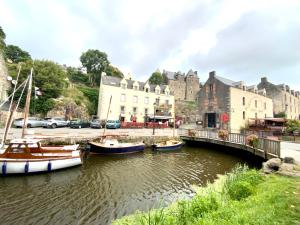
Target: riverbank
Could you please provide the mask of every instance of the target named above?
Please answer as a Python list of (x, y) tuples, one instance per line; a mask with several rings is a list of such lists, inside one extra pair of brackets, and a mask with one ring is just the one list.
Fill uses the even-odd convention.
[(112, 225), (129, 225), (134, 224), (149, 225), (154, 224), (158, 225), (197, 224), (260, 224), (264, 225), (269, 224), (296, 224), (300, 222), (300, 178), (282, 176), (273, 174), (271, 175), (263, 175), (259, 170), (250, 170), (246, 167), (238, 166), (231, 173), (221, 177), (215, 182), (204, 188), (196, 188), (197, 194), (190, 200), (184, 200), (178, 201), (165, 208), (153, 209), (146, 213), (137, 212), (136, 214), (122, 218), (113, 222)]

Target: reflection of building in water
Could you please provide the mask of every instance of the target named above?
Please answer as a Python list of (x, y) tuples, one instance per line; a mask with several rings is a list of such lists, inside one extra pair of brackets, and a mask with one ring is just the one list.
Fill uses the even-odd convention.
[(248, 118), (260, 118), (273, 117), (273, 104), (272, 99), (267, 97), (265, 89), (258, 90), (256, 86), (245, 86), (244, 81), (235, 82), (225, 78), (217, 76), (214, 71), (209, 73), (209, 77), (200, 92), (199, 97), (199, 102), (200, 116), (203, 122), (203, 127), (214, 128), (221, 128), (228, 129), (232, 132), (239, 132), (241, 128), (247, 127)]
[(156, 110), (156, 119), (161, 118), (167, 120), (173, 118), (174, 112), (174, 97), (170, 90), (168, 85), (150, 85), (147, 81), (146, 83), (123, 78), (114, 77), (103, 74), (100, 85), (98, 108), (98, 115), (99, 119), (106, 119), (110, 98), (112, 95), (112, 99), (108, 119), (113, 120), (119, 120), (127, 122), (131, 121), (140, 122), (144, 122), (146, 117), (154, 118), (154, 105)]

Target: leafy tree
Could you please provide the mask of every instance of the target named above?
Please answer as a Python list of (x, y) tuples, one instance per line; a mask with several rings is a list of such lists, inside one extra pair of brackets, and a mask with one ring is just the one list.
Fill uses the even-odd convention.
[(67, 70), (67, 74), (70, 81), (74, 83), (79, 83), (87, 85), (91, 84), (89, 82), (88, 76), (85, 74), (84, 74), (76, 68), (72, 67), (68, 67)]
[(6, 35), (1, 26), (0, 27), (0, 52), (2, 49), (3, 51), (6, 45), (5, 42)]
[(285, 112), (281, 112), (279, 113), (274, 115), (275, 118), (286, 118), (287, 116)]
[(288, 120), (287, 125), (287, 129), (286, 127), (287, 132), (293, 132), (298, 130), (299, 132), (300, 130), (300, 121), (298, 120)]
[[(30, 108), (30, 112), (33, 113), (33, 112), (45, 114), (54, 107), (54, 99), (59, 97), (62, 93), (63, 89), (66, 85), (66, 80), (67, 76), (65, 71), (63, 70), (61, 66), (51, 61), (41, 60), (37, 60), (33, 61), (29, 61), (22, 63), (22, 67), (19, 80), (19, 84), (23, 82), (27, 77), (30, 72), (31, 67), (33, 67), (33, 87), (38, 87), (43, 94), (37, 99), (34, 98), (34, 88), (33, 88)], [(14, 78), (16, 78), (18, 68), (17, 64), (8, 64), (9, 74)], [(25, 103), (25, 94), (21, 100), (21, 107), (24, 107)], [(21, 89), (16, 94), (16, 100), (21, 95)]]
[(90, 115), (95, 115), (97, 113), (98, 99), (99, 94), (99, 90), (98, 88), (94, 88), (84, 87), (80, 86), (82, 87), (77, 87), (84, 95), (85, 96), (89, 99), (90, 105), (89, 103), (88, 110)]
[(122, 78), (124, 77), (124, 75), (118, 68), (111, 65), (108, 65), (108, 66), (105, 71), (107, 75), (108, 76), (112, 76)]
[(99, 85), (101, 77), (101, 73), (105, 71), (109, 64), (109, 62), (107, 58), (107, 54), (98, 50), (94, 50), (90, 49), (89, 50), (85, 52), (81, 55), (80, 60), (83, 66), (87, 68), (87, 71), (89, 75), (91, 84), (94, 86), (97, 85)]
[(8, 45), (5, 49), (5, 57), (8, 59), (13, 60), (11, 61), (15, 63), (24, 62), (28, 60), (31, 60), (31, 57), (29, 53), (23, 50), (19, 47), (14, 45)]
[(149, 79), (149, 83), (151, 84), (158, 85), (162, 84), (164, 80), (162, 75), (161, 73), (157, 71), (157, 72), (152, 73), (151, 77)]

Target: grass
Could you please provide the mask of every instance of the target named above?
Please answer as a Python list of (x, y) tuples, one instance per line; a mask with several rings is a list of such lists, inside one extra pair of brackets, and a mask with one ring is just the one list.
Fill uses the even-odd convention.
[(270, 175), (266, 176), (261, 174), (260, 171), (248, 169), (246, 166), (238, 166), (230, 173), (220, 178), (213, 184), (209, 184), (204, 188), (198, 187), (196, 196), (190, 200), (180, 201), (174, 203), (168, 207), (150, 210), (148, 213), (137, 212), (136, 214), (122, 218), (113, 222), (114, 225), (191, 225), (211, 225), (220, 224), (224, 225), (239, 224), (253, 224), (257, 225), (280, 224), (300, 224), (300, 179), (287, 177), (276, 175)]

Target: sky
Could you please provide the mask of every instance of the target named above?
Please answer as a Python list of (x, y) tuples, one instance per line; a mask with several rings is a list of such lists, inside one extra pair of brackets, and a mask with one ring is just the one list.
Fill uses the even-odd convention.
[(286, 83), (293, 89), (300, 90), (300, 0), (292, 0), (172, 0), (101, 0), (20, 0), (16, 1), (6, 0), (0, 0), (0, 25), (6, 33), (6, 43), (16, 45), (29, 52), (34, 59), (49, 59), (61, 64), (80, 66), (79, 56), (89, 49), (96, 49), (106, 52), (111, 63), (121, 69), (124, 74), (131, 73), (134, 79), (145, 81), (156, 69), (172, 71), (179, 71), (187, 73), (189, 69), (196, 70), (201, 82), (205, 82), (210, 71), (216, 71), (217, 75), (236, 81), (244, 80), (247, 86), (259, 83), (261, 77), (267, 76), (269, 81), (276, 84)]

